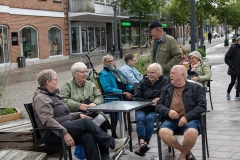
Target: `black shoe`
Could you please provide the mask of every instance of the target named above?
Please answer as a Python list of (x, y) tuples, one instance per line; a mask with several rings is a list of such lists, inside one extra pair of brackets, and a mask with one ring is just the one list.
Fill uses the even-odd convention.
[(108, 153), (101, 153), (101, 160), (110, 160), (110, 158)]

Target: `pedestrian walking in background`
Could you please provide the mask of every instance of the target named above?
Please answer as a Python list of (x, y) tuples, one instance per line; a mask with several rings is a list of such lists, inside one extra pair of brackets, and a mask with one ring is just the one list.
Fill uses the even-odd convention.
[(210, 30), (208, 33), (208, 41), (211, 45), (212, 34)]
[(225, 62), (228, 66), (228, 72), (227, 72), (231, 77), (231, 81), (228, 87), (227, 92), (227, 97), (226, 95), (227, 100), (231, 100), (230, 93), (235, 83), (236, 79), (238, 79), (238, 81), (236, 89), (236, 94), (235, 101), (240, 101), (239, 93), (240, 89), (240, 80), (239, 82), (240, 74), (240, 40), (240, 36), (236, 38), (236, 43), (231, 46), (225, 55)]
[(153, 38), (152, 43), (150, 50), (150, 63), (155, 63), (153, 62), (159, 63), (162, 67), (163, 71), (163, 75), (164, 75), (169, 78), (170, 78), (170, 71), (173, 66), (178, 64), (180, 63), (182, 58), (182, 54), (178, 46), (177, 42), (175, 38), (171, 36), (166, 34), (163, 30), (162, 25), (157, 20), (153, 20), (145, 31), (148, 31), (152, 37)]

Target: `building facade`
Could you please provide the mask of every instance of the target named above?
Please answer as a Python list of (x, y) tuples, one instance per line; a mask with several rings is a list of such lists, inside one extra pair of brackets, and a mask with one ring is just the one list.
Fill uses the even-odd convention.
[(17, 61), (18, 57), (26, 57), (26, 65), (36, 64), (41, 63), (47, 62), (58, 59), (67, 59), (69, 54), (68, 49), (68, 37), (66, 15), (67, 15), (66, 4), (66, 0), (24, 0), (26, 1), (18, 0), (1, 0), (0, 5), (0, 65), (8, 62), (12, 62), (12, 68), (17, 68)]
[[(89, 52), (89, 51), (93, 50), (93, 52), (103, 52), (110, 51), (114, 44), (114, 30), (113, 26), (114, 22), (114, 11), (112, 5), (113, 0), (69, 0), (69, 24), (70, 24), (69, 28), (71, 28), (70, 32), (71, 37), (70, 52), (71, 55), (76, 55)], [(116, 21), (127, 18), (129, 17), (124, 16), (120, 16), (116, 12)]]

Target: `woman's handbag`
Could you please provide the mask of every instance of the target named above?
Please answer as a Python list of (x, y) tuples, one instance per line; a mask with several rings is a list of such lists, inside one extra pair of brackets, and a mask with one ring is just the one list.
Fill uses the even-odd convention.
[(76, 145), (75, 149), (74, 154), (78, 159), (82, 160), (86, 159), (86, 158), (83, 146), (81, 144), (77, 144), (79, 145)]

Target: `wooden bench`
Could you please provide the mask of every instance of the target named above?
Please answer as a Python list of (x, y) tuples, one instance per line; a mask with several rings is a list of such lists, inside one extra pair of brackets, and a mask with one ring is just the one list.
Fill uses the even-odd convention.
[(12, 149), (3, 149), (1, 150), (0, 151), (0, 159), (11, 159), (24, 160), (22, 159), (27, 160), (47, 160), (47, 154), (45, 153), (40, 152), (28, 151)]

